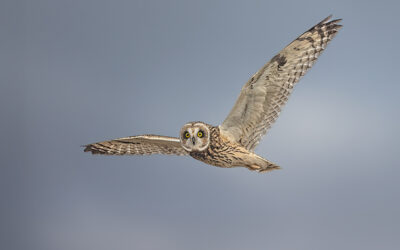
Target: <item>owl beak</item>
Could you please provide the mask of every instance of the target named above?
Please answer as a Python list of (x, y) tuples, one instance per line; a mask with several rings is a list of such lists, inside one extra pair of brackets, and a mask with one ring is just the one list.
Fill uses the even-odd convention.
[(191, 138), (192, 140), (193, 145), (195, 145), (195, 138), (193, 137)]

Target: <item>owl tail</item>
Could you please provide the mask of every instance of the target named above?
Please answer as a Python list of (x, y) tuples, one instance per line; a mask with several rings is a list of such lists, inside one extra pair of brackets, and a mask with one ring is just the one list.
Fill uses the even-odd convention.
[(277, 165), (257, 155), (255, 155), (255, 162), (251, 164), (246, 165), (246, 166), (249, 170), (256, 171), (260, 173), (268, 172), (274, 170), (279, 169), (281, 168)]

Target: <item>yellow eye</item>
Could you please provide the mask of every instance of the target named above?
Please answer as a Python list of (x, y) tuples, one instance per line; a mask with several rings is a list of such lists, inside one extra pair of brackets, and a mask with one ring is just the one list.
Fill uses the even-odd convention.
[(203, 132), (201, 131), (200, 130), (197, 134), (198, 137), (201, 138), (203, 137)]
[(184, 138), (189, 138), (190, 136), (189, 132), (185, 132), (184, 136), (186, 137)]

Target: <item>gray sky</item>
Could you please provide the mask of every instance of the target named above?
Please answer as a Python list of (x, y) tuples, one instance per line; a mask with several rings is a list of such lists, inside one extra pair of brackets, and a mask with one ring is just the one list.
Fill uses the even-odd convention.
[[(399, 34), (398, 3), (394, 1), (255, 1), (133, 1), (47, 0), (23, 1), (7, 0), (2, 3), (0, 18), (1, 89), (0, 94), (1, 129), (0, 208), (0, 248), (25, 250), (148, 249), (398, 249), (400, 228), (399, 109), (398, 49)], [(199, 120), (216, 125), (226, 117), (246, 80), (288, 43), (330, 14), (343, 19), (343, 28), (307, 75), (299, 83), (277, 122), (255, 152), (282, 166), (282, 170), (264, 174), (253, 173), (244, 168), (222, 169), (206, 165), (188, 157), (166, 156), (136, 157), (103, 157), (83, 153), (80, 145), (102, 140), (145, 133), (177, 136), (180, 128), (186, 121)]]

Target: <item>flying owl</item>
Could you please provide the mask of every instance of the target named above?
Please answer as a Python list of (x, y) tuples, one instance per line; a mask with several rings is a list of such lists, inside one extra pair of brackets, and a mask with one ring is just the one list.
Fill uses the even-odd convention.
[(255, 154), (254, 150), (261, 138), (268, 130), (275, 121), (291, 93), (294, 86), (299, 80), (311, 67), (318, 57), (342, 26), (338, 24), (342, 19), (330, 20), (331, 16), (329, 16), (297, 38), (276, 55), (254, 75), (250, 79), (243, 87), (234, 106), (222, 124), (218, 126), (213, 126), (200, 121), (186, 123), (179, 132), (179, 138), (155, 135), (145, 135), (133, 136), (95, 143), (86, 145), (84, 151), (95, 154), (116, 155), (148, 155), (153, 154), (188, 155), (196, 159), (211, 165), (225, 168), (244, 167), (261, 173), (280, 168), (279, 166)]

